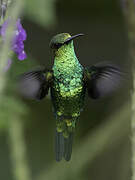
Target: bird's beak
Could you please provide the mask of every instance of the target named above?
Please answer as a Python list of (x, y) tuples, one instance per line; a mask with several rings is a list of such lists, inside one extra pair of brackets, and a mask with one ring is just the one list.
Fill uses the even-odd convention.
[(67, 43), (72, 40), (76, 38), (77, 37), (85, 35), (81, 33), (76, 35), (75, 35), (68, 38), (64, 43), (64, 44)]

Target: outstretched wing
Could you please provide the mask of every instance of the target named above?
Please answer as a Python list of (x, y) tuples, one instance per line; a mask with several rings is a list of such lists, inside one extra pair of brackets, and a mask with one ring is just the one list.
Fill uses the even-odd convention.
[(88, 89), (88, 94), (91, 98), (96, 99), (102, 97), (103, 97), (110, 94), (116, 90), (120, 85), (123, 78), (123, 74), (121, 70), (117, 66), (110, 64), (98, 64), (100, 65), (96, 65), (86, 68), (85, 67), (84, 74), (84, 78), (86, 83), (87, 91)]
[(44, 98), (48, 93), (49, 88), (53, 79), (53, 75), (52, 71), (48, 70), (34, 70), (36, 71), (31, 71), (23, 74), (21, 75), (20, 76), (18, 80), (18, 87), (19, 93), (25, 97), (33, 99), (40, 100)]

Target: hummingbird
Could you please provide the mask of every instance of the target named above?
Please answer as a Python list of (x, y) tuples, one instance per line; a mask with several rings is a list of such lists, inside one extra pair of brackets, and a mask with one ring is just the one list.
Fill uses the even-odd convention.
[(105, 63), (93, 65), (89, 67), (83, 67), (80, 63), (75, 53), (73, 42), (74, 39), (84, 34), (79, 34), (71, 36), (68, 32), (55, 35), (50, 42), (50, 47), (52, 51), (54, 62), (52, 69), (46, 69), (46, 68), (30, 71), (20, 75), (19, 82), (19, 89), (22, 95), (29, 98), (37, 100), (42, 100), (47, 95), (49, 90), (51, 98), (53, 110), (56, 122), (55, 145), (55, 153), (56, 161), (61, 161), (63, 157), (68, 162), (71, 158), (72, 150), (73, 138), (75, 131), (76, 125), (80, 116), (80, 114), (83, 109), (85, 100), (86, 92), (90, 98), (97, 99), (105, 96), (111, 93), (118, 88), (120, 83), (121, 77), (121, 72), (120, 68), (115, 65), (109, 63)]

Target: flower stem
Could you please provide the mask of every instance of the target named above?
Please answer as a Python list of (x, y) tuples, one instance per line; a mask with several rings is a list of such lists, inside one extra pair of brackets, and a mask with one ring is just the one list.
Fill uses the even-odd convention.
[(15, 0), (13, 5), (12, 6), (9, 11), (9, 13), (12, 18), (12, 22), (10, 24), (8, 30), (7, 28), (6, 36), (6, 40), (2, 45), (0, 48), (0, 83), (1, 81), (0, 86), (0, 96), (1, 96), (5, 87), (7, 79), (6, 76), (6, 71), (5, 73), (4, 69), (6, 66), (8, 62), (9, 57), (9, 53), (8, 53), (10, 50), (10, 44), (13, 34), (13, 30), (15, 26), (16, 20), (20, 14), (23, 7), (23, 1), (21, 0), (15, 1), (17, 0)]
[[(22, 121), (20, 113), (16, 111), (11, 112), (10, 118), (8, 132), (8, 137), (10, 148), (13, 171), (15, 179), (16, 180), (29, 180), (31, 179), (30, 176), (29, 168), (27, 163), (26, 154), (26, 146), (24, 138), (24, 134), (23, 121)], [(0, 98), (1, 102), (0, 103), (3, 103), (2, 100), (4, 97), (4, 91), (7, 81), (7, 74), (5, 70), (4, 72), (4, 68), (6, 67), (9, 57), (10, 59), (9, 54), (11, 42), (13, 35), (14, 30), (16, 21), (20, 15), (25, 1), (23, 0), (14, 0), (12, 1), (12, 5), (8, 10), (8, 16), (9, 14), (12, 20), (6, 32), (6, 38), (5, 42), (1, 45), (0, 50)], [(10, 2), (5, 0), (4, 0), (0, 2)], [(17, 100), (15, 99), (12, 101), (16, 103)], [(12, 110), (14, 107), (13, 105)]]
[(13, 171), (14, 176), (15, 180), (29, 180), (31, 179), (28, 165), (26, 157), (26, 147), (24, 137), (24, 127), (23, 121), (20, 117), (16, 115), (16, 117), (12, 118), (9, 122), (9, 132), (8, 130), (9, 136), (9, 141), (11, 157), (11, 160)]

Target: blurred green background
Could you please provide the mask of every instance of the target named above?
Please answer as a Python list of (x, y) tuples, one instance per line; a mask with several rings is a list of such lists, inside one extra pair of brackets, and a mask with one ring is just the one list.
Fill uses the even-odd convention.
[[(98, 62), (109, 61), (118, 65), (130, 72), (131, 63), (128, 59), (128, 48), (127, 29), (120, 1), (116, 0), (99, 0), (91, 1), (87, 0), (83, 1), (75, 0), (27, 0), (23, 12), (23, 25), (27, 32), (27, 40), (25, 43), (25, 49), (28, 55), (27, 59), (21, 62), (14, 58), (10, 71), (8, 73), (8, 82), (4, 102), (5, 105), (0, 109), (1, 113), (0, 118), (0, 180), (14, 180), (13, 170), (17, 161), (12, 154), (14, 144), (9, 137), (11, 132), (14, 133), (14, 137), (18, 137), (15, 127), (16, 119), (23, 122), (23, 140), (18, 138), (19, 143), (16, 146), (16, 152), (19, 152), (23, 145), (19, 141), (24, 141), (26, 153), (27, 169), (30, 172), (31, 180), (72, 180), (76, 179), (81, 180), (128, 180), (131, 175), (131, 147), (130, 116), (131, 112), (130, 101), (130, 89), (131, 83), (130, 81), (115, 93), (110, 96), (100, 100), (93, 100), (86, 96), (85, 110), (81, 113), (81, 117), (76, 130), (76, 134), (74, 140), (72, 158), (70, 162), (63, 161), (59, 163), (55, 163), (54, 145), (55, 120), (53, 116), (51, 102), (49, 96), (40, 102), (24, 99), (14, 93), (14, 89), (15, 77), (20, 74), (37, 66), (44, 66), (48, 68), (52, 68), (53, 61), (49, 47), (49, 42), (53, 35), (63, 32), (67, 32), (73, 34), (82, 33), (86, 35), (74, 41), (76, 53), (82, 65), (89, 66)], [(11, 126), (13, 126), (11, 131)]]

